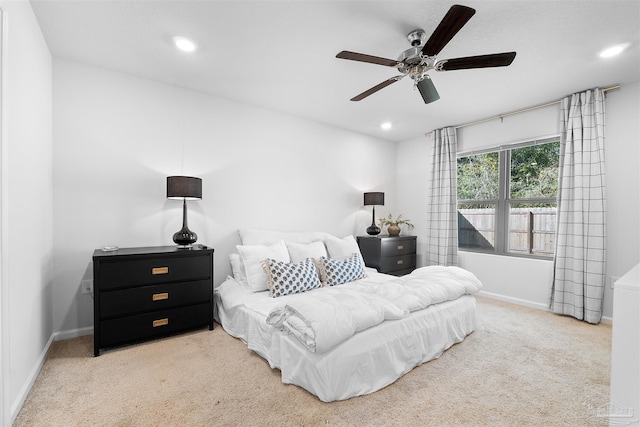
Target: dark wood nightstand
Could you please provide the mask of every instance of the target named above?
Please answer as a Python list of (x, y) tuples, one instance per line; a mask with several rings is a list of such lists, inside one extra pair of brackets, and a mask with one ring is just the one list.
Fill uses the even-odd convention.
[(180, 331), (208, 325), (213, 330), (213, 249), (200, 245), (190, 248), (179, 248), (175, 246), (136, 248), (122, 248), (111, 252), (95, 251), (93, 255), (94, 297), (94, 355), (98, 356), (103, 348), (150, 339)]
[(396, 236), (392, 237), (384, 235), (379, 236), (358, 236), (357, 241), (364, 259), (366, 266), (377, 269), (379, 273), (384, 273), (399, 276), (407, 274), (416, 269), (416, 236)]

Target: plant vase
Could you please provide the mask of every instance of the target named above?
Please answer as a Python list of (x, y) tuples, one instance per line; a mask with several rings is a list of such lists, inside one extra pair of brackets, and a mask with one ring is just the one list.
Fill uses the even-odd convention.
[(397, 224), (393, 223), (388, 226), (387, 231), (389, 235), (390, 236), (394, 237), (399, 235), (401, 230), (400, 226)]
[(392, 214), (389, 214), (388, 216), (380, 219), (379, 222), (381, 227), (387, 226), (388, 235), (394, 237), (399, 235), (401, 231), (400, 225), (405, 225), (410, 228), (414, 227), (410, 220), (403, 218), (401, 214), (394, 218)]

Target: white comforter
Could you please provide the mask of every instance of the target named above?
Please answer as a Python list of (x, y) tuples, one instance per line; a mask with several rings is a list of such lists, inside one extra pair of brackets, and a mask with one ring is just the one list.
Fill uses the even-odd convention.
[(268, 312), (267, 323), (293, 335), (310, 351), (316, 353), (326, 352), (358, 332), (388, 320), (400, 319), (409, 315), (410, 312), (426, 308), (431, 305), (454, 299), (466, 294), (475, 294), (483, 287), (476, 276), (466, 270), (456, 267), (430, 266), (414, 270), (411, 274), (382, 283), (353, 283), (315, 290), (282, 298), (282, 302)]

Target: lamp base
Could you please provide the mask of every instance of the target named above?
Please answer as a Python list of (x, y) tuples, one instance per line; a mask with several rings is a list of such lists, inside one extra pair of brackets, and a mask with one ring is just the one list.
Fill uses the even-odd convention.
[(197, 234), (191, 231), (187, 228), (183, 228), (179, 231), (173, 235), (173, 240), (177, 245), (185, 247), (189, 247), (197, 241)]
[(186, 199), (183, 199), (183, 224), (181, 229), (173, 235), (173, 241), (178, 245), (184, 247), (189, 247), (197, 241), (197, 234), (194, 232), (188, 229), (187, 220), (187, 214)]
[(366, 230), (369, 235), (376, 236), (380, 234), (381, 230), (375, 223), (375, 204), (372, 209), (372, 222), (371, 224)]
[(381, 230), (379, 227), (374, 224), (373, 224), (367, 228), (366, 231), (369, 235), (375, 236), (379, 234), (380, 234)]

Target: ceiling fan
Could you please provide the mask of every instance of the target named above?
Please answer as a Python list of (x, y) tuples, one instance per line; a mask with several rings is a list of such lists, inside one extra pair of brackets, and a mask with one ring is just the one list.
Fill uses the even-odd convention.
[(509, 66), (515, 58), (517, 52), (511, 52), (437, 60), (436, 56), (451, 40), (475, 13), (475, 9), (460, 5), (453, 5), (449, 10), (427, 41), (425, 30), (417, 29), (412, 31), (406, 36), (412, 47), (402, 52), (396, 60), (348, 51), (342, 51), (335, 56), (338, 58), (364, 62), (397, 68), (402, 74), (390, 78), (352, 98), (351, 101), (359, 101), (386, 87), (408, 75), (412, 78), (425, 103), (435, 102), (440, 97), (428, 73), (430, 70), (441, 71), (448, 71), (465, 69)]

